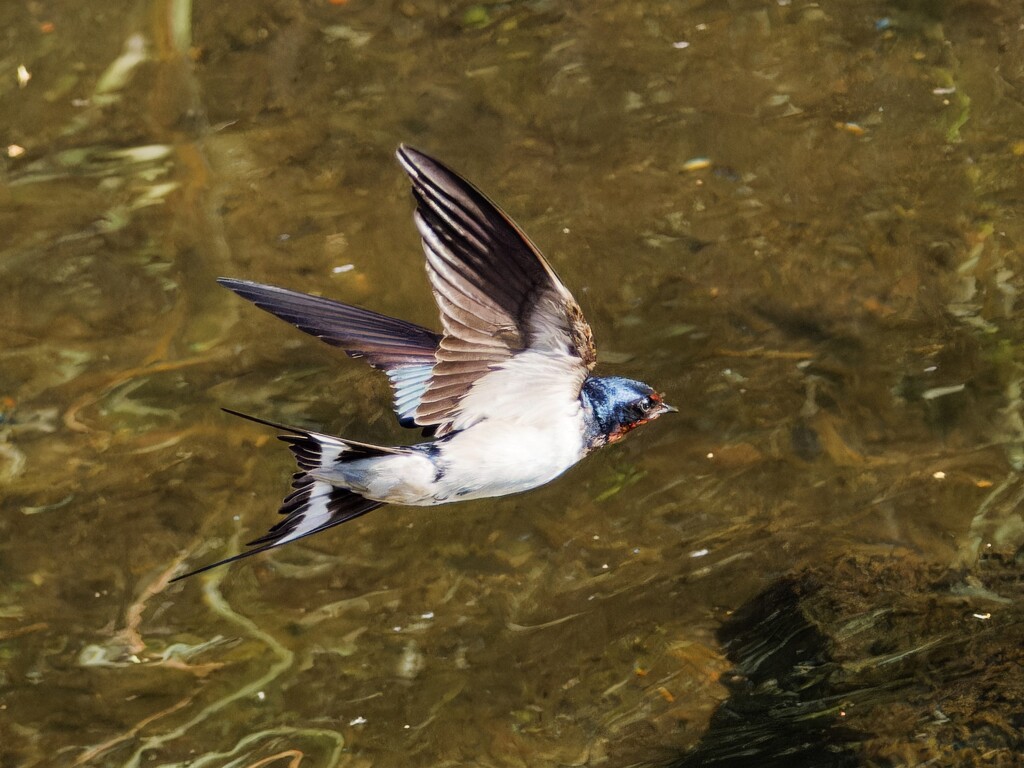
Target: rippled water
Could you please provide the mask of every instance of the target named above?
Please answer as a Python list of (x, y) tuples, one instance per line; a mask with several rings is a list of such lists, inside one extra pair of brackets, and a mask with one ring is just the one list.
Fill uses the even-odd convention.
[[(7, 157), (0, 175), (0, 494), (0, 765), (495, 765), (624, 765), (682, 752), (705, 738), (732, 664), (716, 631), (732, 612), (783, 576), (808, 569), (856, 594), (843, 608), (866, 616), (906, 588), (915, 644), (944, 643), (978, 625), (993, 645), (1019, 646), (1024, 434), (1019, 306), (1024, 235), (1024, 19), (1019, 2), (884, 2), (472, 3), (276, 0), (109, 2), (16, 5), (0, 43), (0, 128)], [(383, 377), (240, 301), (213, 282), (221, 274), (317, 292), (436, 327), (404, 177), (391, 154), (404, 141), (445, 159), (498, 201), (531, 234), (581, 303), (596, 333), (603, 371), (649, 380), (683, 410), (596, 454), (552, 485), (525, 495), (431, 510), (387, 508), (319, 537), (168, 587), (173, 573), (229, 554), (270, 526), (293, 467), (271, 432), (221, 413), (222, 406), (378, 443), (412, 440), (394, 422)], [(907, 766), (942, 748), (936, 701), (925, 696), (860, 759)], [(922, 656), (919, 675), (941, 699), (944, 657)], [(979, 568), (979, 555), (1009, 562), (1011, 576), (998, 590)], [(963, 626), (932, 621), (928, 606), (952, 601)], [(867, 705), (859, 730), (874, 733), (888, 711)], [(992, 758), (1013, 765), (1014, 753), (996, 738)]]

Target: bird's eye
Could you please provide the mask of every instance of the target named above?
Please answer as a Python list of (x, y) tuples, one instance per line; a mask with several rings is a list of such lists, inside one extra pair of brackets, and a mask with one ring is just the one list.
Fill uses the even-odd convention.
[(647, 414), (652, 410), (654, 406), (654, 402), (649, 398), (645, 398), (640, 401), (638, 405), (639, 409), (642, 414)]

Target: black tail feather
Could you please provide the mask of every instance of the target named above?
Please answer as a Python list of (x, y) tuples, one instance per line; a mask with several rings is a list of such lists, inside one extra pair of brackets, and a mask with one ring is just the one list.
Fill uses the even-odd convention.
[[(321, 524), (291, 536), (302, 523), (309, 504), (309, 488), (303, 487), (294, 491), (284, 500), (280, 512), (288, 516), (272, 527), (268, 533), (246, 544), (254, 548), (201, 567), (171, 579), (171, 583), (202, 573), (219, 566), (229, 564), (314, 534), (357, 518), (384, 505), (385, 503), (367, 499), (344, 489), (333, 489), (330, 494), (330, 517)], [(305, 476), (310, 481), (309, 485), (320, 482)]]
[(273, 548), (277, 545), (273, 543), (268, 544), (242, 552), (227, 558), (205, 565), (181, 575), (172, 578), (168, 583), (173, 583), (205, 572), (217, 567), (235, 562), (263, 552)]
[[(352, 442), (259, 418), (225, 408), (227, 413), (286, 432), (280, 438), (288, 443), (301, 470), (292, 476), (292, 490), (282, 502), (279, 512), (286, 517), (277, 523), (264, 535), (248, 543), (254, 548), (188, 572), (171, 580), (176, 581), (204, 572), (218, 566), (228, 564), (325, 530), (361, 516), (381, 506), (384, 502), (367, 499), (353, 491), (314, 477), (308, 471), (326, 468), (325, 464), (398, 452), (403, 449), (393, 449)], [(337, 455), (325, 462), (323, 454), (325, 447)]]

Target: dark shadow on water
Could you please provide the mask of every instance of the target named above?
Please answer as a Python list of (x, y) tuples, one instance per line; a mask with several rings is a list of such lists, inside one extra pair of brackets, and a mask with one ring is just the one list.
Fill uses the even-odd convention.
[(779, 580), (741, 608), (722, 626), (718, 636), (735, 668), (725, 681), (731, 696), (717, 710), (700, 745), (672, 765), (676, 768), (707, 766), (803, 768), (844, 768), (858, 764), (850, 745), (863, 737), (836, 724), (837, 696), (831, 679), (836, 667), (830, 655), (830, 639), (802, 612), (801, 601), (821, 588), (809, 574)]
[(673, 768), (705, 766), (804, 768), (844, 768), (863, 765), (1017, 765), (1024, 745), (1019, 703), (1024, 692), (1023, 652), (1018, 641), (1022, 624), (1020, 552), (991, 555), (972, 573), (941, 571), (915, 560), (845, 558), (831, 570), (819, 568), (780, 578), (728, 618), (718, 635), (734, 668), (725, 681), (730, 694), (713, 715), (709, 729), (695, 748), (669, 764)]

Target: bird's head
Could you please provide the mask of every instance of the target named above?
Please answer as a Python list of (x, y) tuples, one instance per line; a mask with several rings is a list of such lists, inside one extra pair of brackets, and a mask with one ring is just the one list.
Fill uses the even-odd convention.
[(677, 412), (678, 409), (664, 402), (661, 396), (645, 383), (620, 377), (591, 377), (585, 381), (581, 395), (587, 414), (590, 447), (594, 448), (621, 440), (628, 432), (666, 413)]

